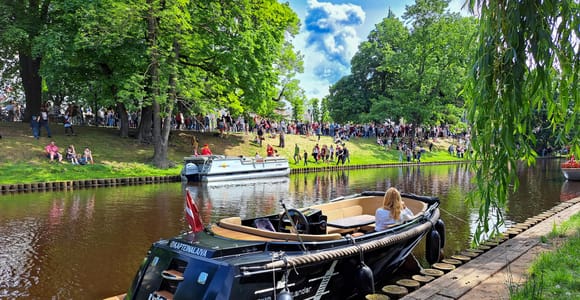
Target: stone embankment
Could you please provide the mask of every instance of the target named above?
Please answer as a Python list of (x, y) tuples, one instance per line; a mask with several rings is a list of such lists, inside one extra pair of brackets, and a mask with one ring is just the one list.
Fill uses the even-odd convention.
[(60, 181), (17, 184), (6, 184), (0, 185), (0, 194), (26, 192), (60, 191), (61, 190), (70, 190), (86, 188), (122, 186), (131, 185), (152, 184), (157, 183), (176, 182), (181, 180), (181, 176), (146, 176), (142, 177), (121, 178), (105, 179), (97, 179), (75, 180)]

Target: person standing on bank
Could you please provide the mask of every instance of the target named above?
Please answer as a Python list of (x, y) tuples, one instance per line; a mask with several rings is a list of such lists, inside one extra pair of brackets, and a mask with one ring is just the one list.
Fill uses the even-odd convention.
[(284, 148), (285, 146), (285, 133), (283, 129), (281, 128), (279, 131), (279, 146), (277, 147)]
[(297, 143), (295, 145), (294, 151), (294, 155), (293, 157), (295, 161), (295, 165), (296, 163), (297, 165), (300, 160), (300, 149)]
[(389, 225), (398, 224), (413, 218), (413, 213), (410, 209), (406, 207), (403, 201), (399, 192), (396, 188), (392, 187), (386, 191), (383, 201), (383, 207), (377, 209), (375, 215), (375, 225), (376, 223), (375, 231), (381, 231), (387, 229)]
[(35, 115), (32, 115), (30, 126), (31, 126), (34, 138), (38, 140), (40, 135), (40, 125), (39, 123), (40, 117)]
[(47, 104), (45, 103), (42, 107), (39, 119), (40, 127), (44, 127), (46, 129), (48, 138), (51, 138), (51, 131), (49, 125), (49, 120)]
[(342, 155), (342, 165), (344, 165), (347, 160), (350, 165), (350, 154), (348, 149), (345, 144), (343, 144)]
[(208, 144), (204, 144), (204, 145), (201, 150), (201, 155), (212, 155), (212, 152), (209, 147)]
[[(73, 127), (72, 128), (71, 118), (67, 112), (64, 117), (64, 130), (66, 135), (75, 135)], [(70, 130), (70, 134), (69, 132)]]

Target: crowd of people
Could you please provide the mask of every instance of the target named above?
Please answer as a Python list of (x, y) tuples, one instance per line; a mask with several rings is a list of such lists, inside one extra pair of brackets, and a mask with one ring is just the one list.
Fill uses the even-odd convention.
[(83, 153), (77, 153), (73, 144), (69, 145), (64, 153), (64, 155), (60, 152), (60, 148), (56, 144), (53, 139), (49, 144), (45, 146), (45, 153), (47, 158), (52, 162), (58, 162), (62, 163), (64, 159), (74, 165), (79, 165), (94, 164), (92, 152), (89, 147), (85, 147)]
[[(177, 112), (172, 116), (171, 123), (173, 129), (198, 131), (202, 132), (211, 131), (224, 138), (231, 133), (242, 132), (255, 135), (254, 141), (260, 148), (266, 139), (279, 138), (278, 147), (285, 148), (285, 134), (317, 136), (320, 143), (320, 136), (331, 136), (335, 141), (329, 145), (317, 143), (312, 150), (306, 149), (301, 150), (297, 144), (294, 153), (294, 163), (307, 165), (309, 161), (315, 163), (328, 163), (345, 164), (350, 162), (350, 152), (346, 145), (351, 138), (375, 138), (378, 145), (387, 149), (395, 149), (400, 151), (400, 161), (415, 162), (420, 162), (422, 154), (426, 151), (421, 145), (429, 144), (429, 152), (432, 148), (433, 141), (440, 137), (456, 137), (458, 142), (448, 148), (449, 154), (461, 158), (469, 148), (469, 132), (453, 133), (448, 126), (416, 126), (412, 124), (398, 124), (390, 121), (374, 124), (339, 124), (330, 122), (324, 123), (313, 121), (278, 121), (256, 115), (234, 117), (227, 113), (220, 112), (203, 115), (186, 114), (182, 112)], [(55, 107), (45, 103), (41, 108), (40, 114), (32, 116), (30, 124), (34, 138), (38, 140), (45, 129), (47, 137), (52, 138), (50, 123)], [(79, 114), (83, 116), (92, 114), (89, 108), (84, 108), (74, 104), (61, 111), (65, 114), (58, 119), (62, 121), (66, 135), (76, 135), (74, 124), (79, 124), (77, 118)], [(119, 126), (119, 114), (112, 108), (100, 108), (95, 115), (99, 125), (110, 126)], [(131, 127), (137, 127), (139, 118), (139, 112), (128, 112)], [(276, 156), (277, 151), (267, 142), (266, 156)], [(192, 140), (194, 154), (198, 154), (198, 140)]]

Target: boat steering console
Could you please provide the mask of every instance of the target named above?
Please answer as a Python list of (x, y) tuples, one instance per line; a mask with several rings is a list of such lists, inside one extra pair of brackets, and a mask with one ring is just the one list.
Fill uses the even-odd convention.
[[(326, 227), (327, 217), (318, 209), (313, 209), (309, 208), (304, 210), (300, 210), (291, 208), (281, 214), (279, 219), (278, 228), (277, 228), (279, 232), (296, 232), (300, 234), (326, 234)], [(293, 221), (295, 229), (291, 226)], [(292, 217), (292, 223), (290, 220)]]

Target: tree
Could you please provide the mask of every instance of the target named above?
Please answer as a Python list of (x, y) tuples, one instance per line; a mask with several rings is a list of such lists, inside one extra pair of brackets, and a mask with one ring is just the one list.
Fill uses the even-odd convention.
[(460, 16), (446, 11), (449, 0), (424, 0), (408, 7), (404, 16), (409, 28), (391, 12), (370, 33), (367, 41), (361, 43), (359, 50), (352, 59), (351, 75), (345, 76), (330, 88), (331, 116), (339, 122), (352, 121), (357, 123), (370, 122), (382, 122), (386, 119), (404, 119), (413, 124), (435, 124), (441, 121), (437, 114), (445, 109), (446, 104), (463, 105), (463, 99), (461, 95), (462, 83), (467, 75), (471, 41), (474, 37), (476, 24), (473, 18)]
[(277, 94), (276, 87), (279, 79), (275, 64), (285, 48), (285, 35), (297, 33), (298, 18), (286, 4), (281, 4), (274, 0), (257, 2), (246, 0), (214, 1), (204, 2), (181, 0), (165, 1), (147, 0), (147, 38), (149, 61), (147, 88), (149, 101), (152, 105), (153, 121), (154, 164), (162, 168), (167, 166), (167, 152), (171, 115), (177, 101), (192, 103), (207, 101), (212, 108), (226, 108), (240, 114), (246, 107), (265, 115), (278, 107), (278, 103), (272, 100)]
[(292, 113), (292, 120), (296, 122), (302, 121), (302, 118), (304, 114), (305, 107), (304, 107), (306, 99), (304, 90), (299, 87), (299, 79), (293, 79), (285, 85), (284, 95), (284, 99), (290, 104)]
[(142, 74), (147, 65), (144, 56), (145, 50), (142, 33), (143, 27), (140, 21), (140, 9), (132, 3), (119, 2), (105, 0), (92, 2), (69, 0), (52, 1), (51, 10), (55, 15), (50, 27), (43, 31), (38, 39), (37, 48), (41, 49), (44, 58), (40, 70), (46, 84), (48, 95), (65, 95), (70, 102), (82, 103), (93, 97), (92, 93), (98, 91), (98, 99), (95, 103), (94, 111), (102, 107), (113, 108), (117, 111), (120, 118), (120, 137), (128, 137), (128, 120), (127, 107), (136, 109), (135, 101), (143, 97), (137, 90), (142, 89)]
[[(26, 111), (24, 116), (24, 120), (28, 121), (32, 115), (39, 115), (42, 99), (42, 79), (39, 73), (42, 59), (42, 55), (35, 48), (36, 40), (45, 26), (50, 26), (50, 16), (51, 12), (49, 9), (51, 0), (4, 0), (0, 2), (0, 55), (2, 55), (2, 62), (11, 64), (17, 61), (19, 66), (19, 71), (26, 99)], [(14, 57), (19, 57), (15, 61)]]
[[(536, 138), (534, 130), (538, 124), (533, 123), (535, 111), (546, 107), (546, 117), (555, 135), (563, 136), (566, 142), (572, 145), (575, 153), (579, 153), (579, 143), (580, 133), (577, 129), (580, 104), (578, 87), (580, 62), (580, 4), (576, 1), (526, 1), (470, 0), (469, 7), (479, 16), (480, 22), (475, 59), (466, 91), (468, 96), (468, 117), (472, 126), (473, 144), (472, 168), (476, 175), (477, 188), (470, 197), (472, 203), (478, 201), (480, 209), (476, 237), (489, 231), (488, 219), (492, 210), (500, 211), (505, 207), (510, 186), (518, 188), (516, 166), (521, 160), (530, 165), (534, 164), (537, 154), (534, 149)], [(503, 219), (499, 213), (497, 221), (500, 225)]]

